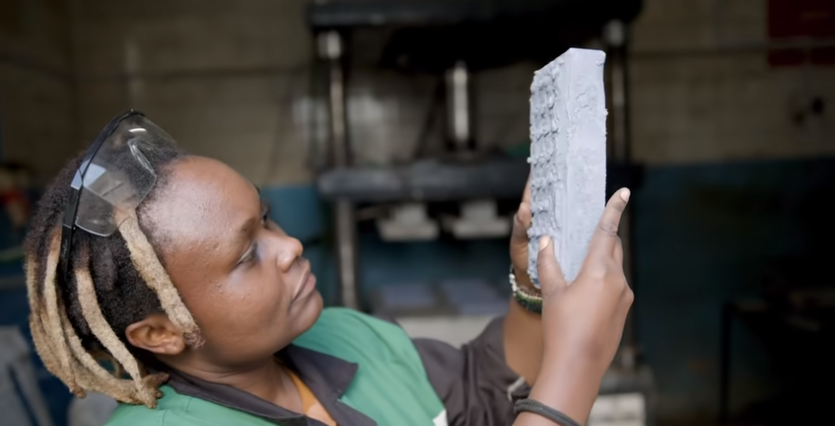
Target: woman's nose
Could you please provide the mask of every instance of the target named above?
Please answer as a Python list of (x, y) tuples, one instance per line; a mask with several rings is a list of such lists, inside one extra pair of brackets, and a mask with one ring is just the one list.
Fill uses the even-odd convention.
[(303, 253), (303, 247), (298, 239), (285, 235), (278, 237), (278, 258), (279, 266), (282, 271), (287, 273), (297, 259), (301, 257)]

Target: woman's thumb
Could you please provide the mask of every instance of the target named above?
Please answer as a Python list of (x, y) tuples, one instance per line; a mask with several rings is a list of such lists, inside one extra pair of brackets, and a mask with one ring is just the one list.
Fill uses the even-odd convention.
[(537, 268), (539, 281), (543, 295), (558, 293), (562, 292), (567, 287), (567, 283), (556, 258), (551, 238), (547, 236), (544, 236), (539, 239), (539, 250), (537, 256)]

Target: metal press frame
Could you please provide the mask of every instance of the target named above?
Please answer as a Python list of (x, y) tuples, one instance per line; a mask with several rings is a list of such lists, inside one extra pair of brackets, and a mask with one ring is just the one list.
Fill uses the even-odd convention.
[[(607, 75), (609, 108), (609, 158), (628, 165), (631, 161), (628, 108), (627, 40), (628, 26), (621, 21), (613, 21), (605, 26), (602, 38), (607, 52)], [(319, 56), (327, 63), (329, 120), (329, 149), (334, 169), (352, 167), (348, 131), (346, 80), (346, 48), (344, 35), (337, 30), (318, 33), (317, 46)], [(345, 197), (334, 200), (335, 224), (335, 242), (339, 282), (338, 291), (340, 305), (356, 309), (361, 307), (358, 282), (358, 255), (355, 204)], [(632, 227), (632, 215), (626, 212), (620, 229), (625, 251), (625, 272), (630, 283), (634, 282), (633, 248), (631, 235)], [(630, 316), (624, 335), (624, 346), (621, 362), (627, 366), (635, 366), (635, 340), (634, 322)], [(451, 117), (452, 129), (461, 128), (455, 138), (460, 143), (470, 138), (469, 126), (470, 116), (463, 117), (468, 123), (454, 124), (462, 119), (459, 112), (458, 119)], [(452, 92), (458, 99), (453, 105), (463, 104), (469, 97)], [(456, 70), (451, 70), (450, 76), (453, 81)]]
[[(320, 57), (327, 61), (330, 148), (334, 167), (339, 168), (351, 167), (351, 157), (348, 139), (348, 132), (344, 37), (337, 31), (328, 31), (318, 35), (317, 45)], [(336, 249), (339, 284), (338, 293), (340, 304), (345, 307), (360, 309), (357, 264), (357, 246), (356, 215), (354, 203), (347, 199), (343, 198), (335, 200), (334, 205), (335, 209)]]

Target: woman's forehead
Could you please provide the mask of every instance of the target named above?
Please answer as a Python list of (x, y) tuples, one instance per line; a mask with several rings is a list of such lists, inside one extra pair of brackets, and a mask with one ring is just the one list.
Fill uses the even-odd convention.
[(201, 242), (225, 241), (234, 237), (237, 229), (253, 216), (259, 217), (261, 209), (260, 198), (255, 187), (234, 170), (219, 161), (202, 157), (191, 157), (172, 165), (171, 174), (166, 186), (148, 209), (147, 213), (155, 223), (155, 227), (169, 236), (194, 244)]

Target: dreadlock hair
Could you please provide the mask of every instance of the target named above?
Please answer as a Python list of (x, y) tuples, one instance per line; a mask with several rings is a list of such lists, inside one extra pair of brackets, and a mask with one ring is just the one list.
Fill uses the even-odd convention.
[[(153, 361), (151, 354), (129, 345), (125, 332), (128, 326), (156, 313), (163, 313), (184, 332), (187, 344), (192, 347), (201, 345), (199, 330), (165, 270), (155, 249), (153, 226), (143, 213), (145, 209), (168, 183), (171, 163), (186, 156), (186, 152), (170, 147), (155, 151), (146, 157), (158, 174), (156, 185), (134, 213), (127, 214), (118, 230), (108, 237), (95, 236), (79, 229), (75, 232), (69, 256), (68, 277), (64, 276), (59, 254), (64, 210), (72, 192), (70, 184), (83, 158), (79, 156), (65, 167), (47, 189), (39, 203), (25, 242), (25, 265), (31, 330), (36, 349), (47, 369), (65, 383), (71, 392), (83, 398), (87, 390), (102, 393), (126, 403), (142, 404), (154, 409), (161, 394), (157, 388), (168, 379), (166, 373), (150, 373), (145, 365)], [(102, 366), (105, 362), (111, 366), (111, 371)]]

